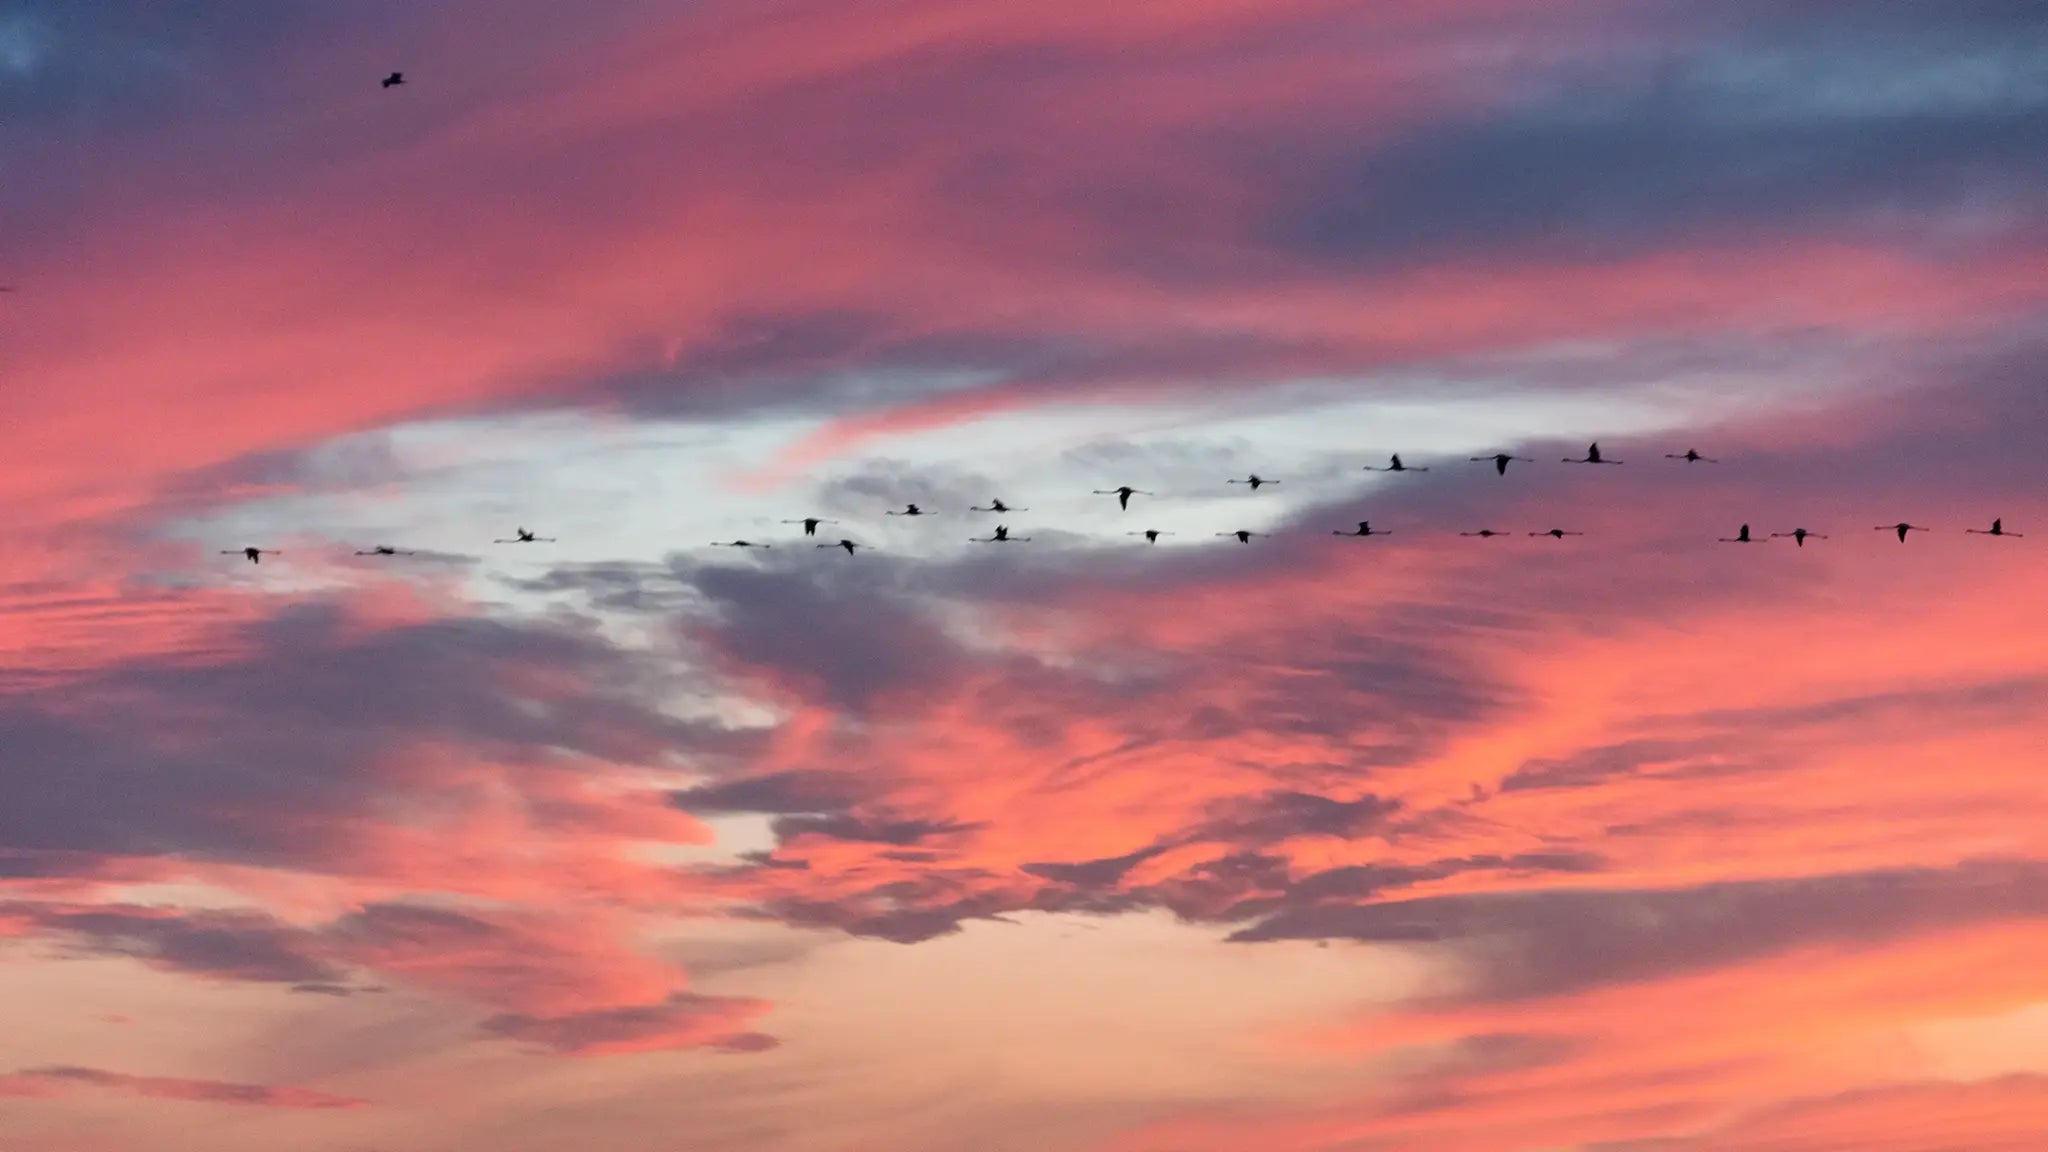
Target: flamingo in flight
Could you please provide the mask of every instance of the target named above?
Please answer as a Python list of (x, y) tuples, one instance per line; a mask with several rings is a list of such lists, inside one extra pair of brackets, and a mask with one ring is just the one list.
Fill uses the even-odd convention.
[(1737, 536), (1732, 538), (1719, 538), (1719, 542), (1730, 542), (1741, 543), (1764, 542), (1752, 538), (1750, 525), (1746, 523), (1741, 525)]
[(1470, 458), (1471, 462), (1491, 462), (1495, 465), (1497, 474), (1504, 476), (1509, 462), (1513, 461), (1534, 462), (1529, 458), (1525, 458), (1505, 453), (1498, 453), (1493, 455)]
[(398, 71), (394, 71), (381, 80), (381, 87), (385, 89), (405, 84), (404, 74)]
[(1001, 499), (993, 499), (990, 505), (985, 507), (977, 506), (971, 506), (970, 511), (1004, 513), (1029, 510), (1028, 508), (1014, 508), (1005, 504)]
[(354, 554), (358, 556), (396, 556), (403, 555), (408, 556), (417, 554), (409, 550), (399, 550), (389, 546), (379, 545), (367, 550), (358, 550)]
[(554, 542), (556, 538), (539, 538), (532, 531), (520, 527), (515, 529), (515, 538), (500, 538), (493, 541), (495, 543), (517, 543)]
[(1362, 537), (1390, 535), (1392, 531), (1375, 531), (1370, 526), (1369, 521), (1360, 521), (1356, 531), (1350, 533), (1335, 531), (1331, 534), (1346, 537)]
[(1529, 533), (1530, 537), (1547, 536), (1558, 539), (1568, 536), (1582, 536), (1583, 532), (1565, 530), (1554, 528), (1546, 531)]
[(1931, 530), (1926, 528), (1912, 525), (1903, 521), (1894, 525), (1876, 526), (1875, 530), (1895, 532), (1900, 543), (1905, 543), (1909, 531), (1913, 530), (1926, 531)]
[(804, 536), (816, 537), (817, 526), (821, 524), (837, 524), (839, 521), (822, 518), (808, 517), (798, 520), (782, 520), (783, 524), (802, 524), (804, 529)]
[(1665, 458), (1685, 461), (1689, 463), (1700, 462), (1719, 463), (1715, 459), (1705, 457), (1693, 449), (1689, 449), (1683, 454), (1665, 454)]
[(1828, 539), (1827, 535), (1815, 533), (1803, 528), (1796, 528), (1792, 532), (1771, 534), (1774, 538), (1781, 537), (1794, 538), (1796, 546), (1803, 547), (1805, 539), (1810, 538)]
[(711, 546), (746, 548), (771, 548), (772, 545), (747, 541), (743, 539), (737, 539), (727, 542), (713, 542)]
[(1121, 510), (1127, 510), (1130, 496), (1134, 494), (1154, 495), (1154, 493), (1135, 489), (1128, 486), (1123, 486), (1110, 490), (1094, 490), (1094, 494), (1101, 494), (1114, 495), (1118, 497)]
[(1164, 535), (1173, 535), (1173, 532), (1153, 529), (1148, 530), (1127, 532), (1127, 535), (1143, 535), (1150, 544), (1156, 544), (1158, 538)]
[(1460, 536), (1487, 538), (1506, 534), (1490, 529), (1482, 529), (1477, 531), (1465, 532), (1460, 532)]
[(1991, 526), (1988, 530), (1972, 529), (1965, 529), (1965, 533), (1998, 536), (2023, 537), (2023, 534), (2009, 532), (2003, 529), (2002, 518), (1993, 520)]
[(1429, 471), (1429, 467), (1411, 467), (1404, 464), (1399, 454), (1393, 454), (1390, 459), (1390, 464), (1384, 467), (1364, 466), (1362, 470), (1393, 472), (1403, 472), (1407, 471), (1422, 472)]
[(278, 550), (253, 547), (246, 547), (241, 549), (227, 550), (222, 550), (220, 554), (225, 555), (239, 555), (245, 557), (251, 564), (260, 564), (260, 555), (269, 554), (273, 555), (282, 554)]
[(1620, 464), (1624, 462), (1604, 458), (1601, 454), (1598, 443), (1590, 443), (1587, 455), (1583, 458), (1563, 458), (1563, 462), (1574, 463), (1599, 464)]
[(1234, 537), (1242, 544), (1249, 543), (1251, 537), (1268, 534), (1245, 530), (1239, 530), (1232, 532), (1218, 533), (1214, 534), (1219, 537)]
[(849, 539), (842, 539), (836, 543), (820, 544), (815, 547), (823, 549), (840, 548), (846, 551), (849, 556), (854, 555), (858, 547), (865, 547)]
[(990, 538), (970, 538), (970, 542), (1029, 542), (1031, 538), (1027, 537), (1010, 537), (1009, 528), (1005, 525), (998, 525)]
[(1233, 484), (1247, 484), (1254, 493), (1262, 485), (1281, 483), (1278, 481), (1266, 480), (1255, 474), (1251, 474), (1245, 479), (1232, 479), (1226, 482)]
[(921, 516), (934, 514), (921, 509), (918, 504), (910, 503), (902, 511), (891, 510), (885, 513), (892, 516)]

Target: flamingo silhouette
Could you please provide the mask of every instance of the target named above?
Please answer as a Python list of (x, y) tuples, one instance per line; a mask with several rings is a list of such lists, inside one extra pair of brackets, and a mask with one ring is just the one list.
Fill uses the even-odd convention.
[(1376, 531), (1370, 528), (1369, 521), (1360, 521), (1356, 531), (1350, 533), (1334, 531), (1331, 534), (1346, 537), (1365, 537), (1379, 535), (1391, 535), (1391, 531)]
[(1732, 542), (1741, 543), (1764, 542), (1752, 538), (1750, 524), (1744, 523), (1740, 528), (1737, 536), (1732, 538), (1719, 538), (1719, 542)]
[(520, 527), (515, 529), (515, 538), (500, 538), (493, 541), (495, 543), (521, 543), (544, 542), (555, 542), (555, 538), (539, 538), (532, 531)]
[(274, 555), (281, 554), (280, 550), (257, 548), (259, 547), (246, 547), (241, 549), (227, 550), (222, 550), (220, 554), (225, 555), (241, 555), (253, 564), (260, 564), (260, 555), (269, 554)]
[(1219, 537), (1235, 537), (1241, 544), (1248, 543), (1252, 537), (1267, 534), (1244, 530), (1239, 530), (1232, 532), (1218, 533), (1214, 534)]
[(840, 548), (847, 552), (850, 556), (855, 554), (857, 548), (864, 547), (849, 539), (843, 539), (835, 543), (823, 544), (815, 546), (822, 549)]
[(1591, 443), (1585, 458), (1563, 458), (1563, 462), (1595, 464), (1619, 464), (1623, 462), (1616, 460), (1603, 459), (1598, 443)]
[(354, 554), (358, 556), (382, 556), (415, 555), (415, 552), (398, 550), (390, 546), (379, 545), (367, 550), (358, 550)]
[(385, 89), (404, 84), (405, 82), (403, 72), (394, 71), (382, 80), (381, 87)]
[(1899, 542), (1904, 543), (1910, 530), (1929, 531), (1929, 529), (1901, 522), (1893, 525), (1876, 526), (1875, 530), (1896, 532)]
[(808, 517), (798, 520), (782, 520), (783, 524), (803, 524), (804, 536), (815, 537), (818, 524), (837, 524), (839, 521), (821, 518)]
[(750, 542), (743, 539), (737, 539), (729, 542), (713, 542), (711, 546), (716, 546), (746, 548), (772, 548), (770, 544)]
[(1797, 528), (1790, 533), (1772, 533), (1772, 537), (1789, 537), (1794, 539), (1796, 546), (1803, 547), (1804, 540), (1810, 537), (1814, 538), (1827, 539), (1825, 535), (1812, 532), (1803, 528)]
[(1665, 454), (1665, 458), (1683, 460), (1689, 463), (1700, 462), (1718, 463), (1716, 459), (1704, 457), (1695, 450), (1689, 448), (1684, 454)]
[(2023, 537), (2023, 534), (2009, 532), (2003, 529), (2002, 518), (1993, 520), (1991, 526), (1988, 530), (1970, 529), (1965, 529), (1965, 533), (1976, 534), (1982, 534), (1996, 536)]
[(999, 499), (993, 499), (990, 505), (986, 507), (974, 506), (969, 507), (971, 511), (983, 512), (1006, 513), (1013, 511), (1019, 511), (1030, 510), (1026, 508), (1012, 508)]
[(1126, 535), (1143, 535), (1149, 543), (1156, 544), (1158, 538), (1164, 535), (1173, 535), (1173, 532), (1153, 529), (1148, 530), (1127, 532)]
[(990, 538), (970, 538), (970, 542), (1028, 542), (1032, 538), (1024, 537), (1010, 537), (1008, 526), (998, 525)]
[(901, 511), (890, 510), (885, 514), (893, 516), (921, 516), (934, 514), (922, 510), (918, 504), (910, 503)]
[(1481, 530), (1469, 532), (1461, 532), (1460, 536), (1488, 538), (1506, 534), (1489, 529), (1481, 529)]
[(1226, 482), (1233, 484), (1246, 483), (1254, 492), (1262, 485), (1281, 483), (1278, 481), (1266, 480), (1255, 474), (1251, 474), (1245, 479), (1232, 479)]
[(1131, 495), (1138, 494), (1153, 495), (1153, 493), (1135, 489), (1128, 486), (1124, 486), (1109, 490), (1095, 490), (1093, 494), (1104, 494), (1115, 495), (1119, 498), (1120, 509), (1128, 510), (1128, 502)]
[(1393, 454), (1390, 459), (1390, 464), (1385, 467), (1364, 466), (1362, 470), (1394, 472), (1414, 471), (1419, 472), (1429, 471), (1429, 467), (1409, 467), (1404, 464), (1399, 454)]
[(1532, 532), (1528, 534), (1532, 537), (1541, 536), (1549, 536), (1554, 538), (1561, 539), (1566, 536), (1579, 536), (1584, 534), (1583, 532), (1569, 531), (1553, 528), (1553, 529), (1541, 532)]
[(1474, 462), (1484, 462), (1491, 461), (1495, 466), (1498, 474), (1504, 476), (1509, 462), (1513, 461), (1534, 462), (1529, 458), (1525, 458), (1505, 453), (1499, 453), (1494, 455), (1469, 458)]

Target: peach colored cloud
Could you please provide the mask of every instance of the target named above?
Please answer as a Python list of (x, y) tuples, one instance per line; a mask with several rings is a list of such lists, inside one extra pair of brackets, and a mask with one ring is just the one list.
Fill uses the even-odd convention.
[(26, 1069), (0, 1077), (0, 1096), (51, 1097), (68, 1094), (83, 1088), (102, 1088), (156, 1099), (291, 1109), (351, 1109), (365, 1106), (369, 1101), (293, 1086), (276, 1086), (178, 1078), (138, 1076), (76, 1066), (52, 1066)]

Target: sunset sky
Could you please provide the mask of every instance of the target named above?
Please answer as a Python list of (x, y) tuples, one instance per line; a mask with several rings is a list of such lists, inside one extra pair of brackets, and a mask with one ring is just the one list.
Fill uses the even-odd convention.
[[(2048, 5), (2029, 0), (325, 0), (0, 0), (0, 867), (0, 1151), (54, 1152), (2038, 1152), (2048, 1135)], [(1622, 467), (1567, 466), (1594, 441)]]

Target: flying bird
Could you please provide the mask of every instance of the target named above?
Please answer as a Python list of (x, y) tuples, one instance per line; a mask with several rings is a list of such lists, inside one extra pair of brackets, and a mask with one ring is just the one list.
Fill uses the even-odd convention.
[(1413, 471), (1418, 472), (1429, 471), (1429, 467), (1409, 467), (1404, 464), (1399, 454), (1393, 454), (1390, 459), (1390, 464), (1384, 467), (1364, 466), (1363, 470), (1395, 472)]
[(1174, 532), (1151, 529), (1127, 532), (1128, 535), (1143, 535), (1149, 543), (1156, 544), (1158, 538), (1164, 535), (1174, 535)]
[(1461, 532), (1460, 536), (1488, 538), (1506, 534), (1490, 529), (1481, 529), (1481, 530), (1469, 532)]
[(1909, 532), (1913, 530), (1928, 531), (1929, 529), (1902, 522), (1893, 525), (1876, 526), (1875, 530), (1896, 532), (1899, 542), (1904, 543)]
[(1543, 536), (1549, 536), (1553, 538), (1561, 539), (1566, 536), (1579, 536), (1585, 533), (1554, 528), (1546, 531), (1529, 533), (1530, 537)]
[(1665, 454), (1665, 458), (1683, 460), (1689, 463), (1696, 462), (1703, 462), (1718, 463), (1715, 459), (1705, 457), (1692, 449), (1688, 449), (1684, 454)]
[(970, 538), (970, 542), (1028, 542), (1032, 538), (1024, 537), (1018, 537), (1014, 538), (1009, 535), (1009, 528), (1004, 525), (998, 525), (990, 538)]
[(1510, 461), (1534, 462), (1529, 458), (1525, 458), (1502, 453), (1492, 455), (1470, 458), (1472, 462), (1484, 462), (1491, 461), (1495, 466), (1498, 474), (1504, 476)]
[(842, 539), (836, 543), (816, 545), (820, 549), (830, 548), (842, 548), (850, 555), (854, 555), (857, 548), (864, 547), (849, 539)]
[(1235, 537), (1241, 544), (1248, 543), (1253, 536), (1268, 534), (1245, 530), (1239, 530), (1232, 532), (1218, 533), (1214, 534), (1219, 537)]
[(390, 546), (379, 545), (367, 550), (358, 550), (354, 554), (358, 556), (383, 556), (414, 555), (415, 552), (407, 550), (398, 550)]
[(1029, 510), (1028, 508), (1015, 508), (1008, 506), (1000, 499), (993, 499), (990, 505), (985, 507), (979, 506), (971, 506), (970, 511), (1004, 513)]
[(254, 547), (246, 547), (241, 549), (227, 550), (222, 550), (220, 554), (225, 555), (241, 555), (254, 565), (260, 563), (260, 556), (266, 554), (276, 555), (281, 553), (277, 550)]
[(1603, 458), (1597, 442), (1590, 444), (1587, 455), (1583, 458), (1562, 458), (1563, 462), (1597, 464), (1621, 464), (1621, 461)]
[(1752, 538), (1750, 525), (1746, 523), (1741, 525), (1737, 536), (1732, 538), (1719, 538), (1719, 542), (1735, 542), (1740, 543), (1763, 542)]
[(1243, 483), (1249, 485), (1254, 492), (1262, 485), (1281, 483), (1278, 481), (1266, 480), (1255, 474), (1251, 474), (1245, 479), (1232, 479), (1226, 482), (1234, 484)]
[(772, 548), (770, 544), (750, 542), (742, 539), (737, 539), (729, 542), (713, 542), (711, 546), (719, 546), (745, 548)]
[(935, 514), (922, 510), (918, 504), (912, 503), (906, 505), (905, 509), (900, 511), (892, 510), (886, 512), (887, 515), (918, 516)]
[(783, 524), (802, 524), (805, 536), (815, 536), (818, 524), (835, 524), (839, 521), (821, 518), (804, 518), (800, 520), (782, 520)]
[(1348, 533), (1333, 530), (1332, 535), (1348, 537), (1365, 537), (1377, 535), (1390, 535), (1391, 531), (1376, 531), (1370, 528), (1369, 521), (1360, 521), (1356, 531)]
[(493, 543), (520, 543), (543, 542), (555, 542), (555, 538), (539, 538), (531, 531), (520, 527), (515, 529), (515, 537), (494, 539)]
[(1128, 510), (1128, 502), (1131, 495), (1138, 494), (1153, 495), (1153, 493), (1135, 489), (1128, 486), (1124, 486), (1109, 490), (1095, 490), (1093, 494), (1102, 494), (1115, 495), (1119, 498), (1120, 509)]
[(2002, 518), (1993, 520), (1991, 526), (1988, 530), (1970, 529), (1965, 529), (1965, 533), (1999, 536), (2022, 537), (2023, 534), (2007, 532), (2002, 526)]
[(404, 84), (405, 81), (403, 72), (394, 71), (382, 80), (381, 85), (385, 89)]
[(1811, 532), (1803, 528), (1797, 528), (1791, 532), (1785, 533), (1772, 533), (1772, 537), (1789, 537), (1794, 539), (1796, 546), (1803, 547), (1804, 540), (1810, 537), (1814, 538), (1827, 539), (1825, 535)]

